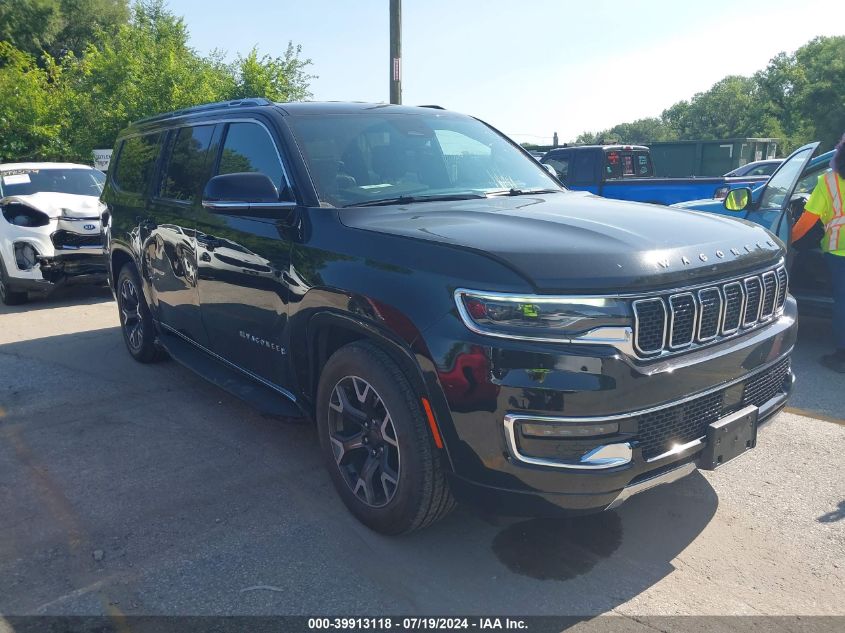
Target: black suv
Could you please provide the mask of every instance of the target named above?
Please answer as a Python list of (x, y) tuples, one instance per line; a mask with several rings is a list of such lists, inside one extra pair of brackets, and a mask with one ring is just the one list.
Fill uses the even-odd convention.
[(506, 515), (601, 511), (616, 506), (633, 494), (703, 468), (713, 468), (755, 446), (757, 425), (784, 407), (793, 381), (789, 357), (795, 341), (796, 305), (787, 292), (783, 244), (760, 226), (722, 217), (570, 193), (519, 146), (480, 120), (435, 108), (353, 103), (290, 103), (243, 100), (193, 108), (136, 122), (119, 136), (104, 193), (112, 281), (126, 345), (133, 358), (146, 363), (168, 355), (269, 413), (315, 419), (325, 460), (341, 499), (362, 522), (383, 533), (400, 533), (424, 526), (447, 514), (456, 499), (480, 503)]

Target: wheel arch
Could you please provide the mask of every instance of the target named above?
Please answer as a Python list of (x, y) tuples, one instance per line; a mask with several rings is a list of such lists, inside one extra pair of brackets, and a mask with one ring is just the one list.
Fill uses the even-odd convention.
[(435, 428), (430, 430), (436, 444), (444, 449), (451, 468), (451, 461), (448, 457), (449, 453), (441, 427), (444, 416), (439, 405), (444, 399), (433, 394), (417, 357), (422, 351), (417, 349), (388, 330), (349, 314), (327, 310), (319, 312), (311, 316), (305, 330), (305, 337), (308, 353), (307, 369), (305, 375), (300, 375), (300, 382), (313, 408), (316, 402), (316, 394), (322, 370), (329, 358), (340, 348), (354, 342), (366, 342), (375, 346), (385, 353), (400, 366), (417, 393), (428, 400), (434, 416)]

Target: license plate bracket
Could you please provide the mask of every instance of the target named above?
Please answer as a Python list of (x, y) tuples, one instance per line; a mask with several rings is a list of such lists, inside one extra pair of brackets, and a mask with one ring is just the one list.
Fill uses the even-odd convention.
[(709, 425), (706, 434), (706, 445), (699, 458), (699, 468), (706, 470), (713, 470), (748, 451), (756, 446), (758, 417), (759, 409), (755, 406), (748, 406)]

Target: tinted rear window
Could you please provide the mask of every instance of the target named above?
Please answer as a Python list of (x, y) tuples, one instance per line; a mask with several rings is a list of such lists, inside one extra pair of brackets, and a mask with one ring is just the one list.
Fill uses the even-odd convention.
[(653, 166), (648, 150), (623, 150), (613, 149), (605, 151), (605, 180), (628, 178), (645, 178), (654, 176)]
[(152, 177), (158, 155), (160, 133), (132, 137), (125, 140), (120, 151), (113, 179), (118, 188), (126, 192), (143, 193), (147, 190), (147, 185)]
[(213, 125), (180, 128), (172, 144), (172, 150), (165, 169), (160, 192), (161, 197), (174, 200), (185, 201), (192, 201), (196, 195), (206, 175), (205, 163), (207, 151), (209, 147), (214, 129)]

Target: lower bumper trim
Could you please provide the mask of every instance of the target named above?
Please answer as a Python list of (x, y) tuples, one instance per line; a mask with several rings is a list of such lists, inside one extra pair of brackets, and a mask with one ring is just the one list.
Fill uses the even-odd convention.
[(619, 494), (605, 509), (611, 510), (619, 506), (630, 497), (660, 485), (674, 482), (690, 474), (696, 470), (696, 464), (693, 462), (688, 462), (678, 467), (668, 471), (663, 472), (655, 476), (640, 481), (625, 487)]

